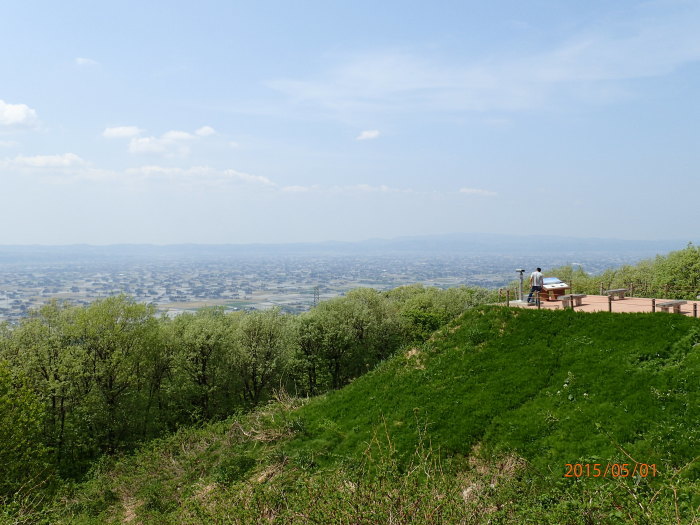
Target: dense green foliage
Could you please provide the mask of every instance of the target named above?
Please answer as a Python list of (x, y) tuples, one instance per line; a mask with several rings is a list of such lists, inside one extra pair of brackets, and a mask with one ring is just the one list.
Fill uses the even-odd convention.
[(599, 294), (601, 290), (627, 288), (633, 294), (640, 297), (651, 297), (673, 299), (696, 299), (700, 293), (700, 247), (689, 244), (686, 248), (640, 262), (635, 265), (624, 265), (619, 268), (611, 269), (597, 275), (590, 275), (580, 267), (564, 266), (545, 271), (546, 275), (556, 276), (573, 286), (573, 293)]
[(54, 302), (45, 306), (17, 326), (4, 325), (0, 331), (0, 434), (5, 444), (0, 456), (4, 462), (0, 485), (0, 500), (11, 498), (30, 480), (43, 486), (55, 473), (59, 479), (79, 479), (100, 456), (128, 452), (141, 444), (187, 425), (219, 420), (247, 410), (269, 399), (273, 392), (282, 389), (303, 396), (338, 388), (370, 369), (408, 343), (425, 339), (427, 332), (418, 314), (443, 324), (473, 305), (492, 299), (491, 292), (466, 288), (443, 290), (414, 286), (383, 293), (370, 289), (358, 289), (341, 298), (321, 303), (316, 309), (298, 316), (283, 315), (278, 311), (224, 313), (221, 309), (207, 309), (173, 318), (157, 317), (153, 308), (122, 296), (97, 301), (84, 308)]
[(24, 492), (35, 488), (48, 476), (50, 469), (46, 449), (42, 441), (42, 425), (44, 414), (41, 402), (28, 386), (25, 378), (12, 373), (6, 362), (0, 362), (0, 494), (12, 494), (24, 488)]
[[(490, 307), (471, 310), (423, 343), (407, 349), (341, 389), (306, 402), (287, 398), (247, 415), (195, 429), (189, 428), (145, 448), (137, 455), (103, 463), (89, 481), (66, 492), (58, 504), (43, 514), (47, 521), (71, 523), (117, 522), (137, 519), (149, 523), (248, 523), (272, 520), (279, 523), (374, 522), (423, 523), (688, 523), (700, 521), (700, 321), (670, 314), (589, 314), (566, 311), (535, 311)], [(565, 478), (566, 463), (656, 464), (657, 476)]]

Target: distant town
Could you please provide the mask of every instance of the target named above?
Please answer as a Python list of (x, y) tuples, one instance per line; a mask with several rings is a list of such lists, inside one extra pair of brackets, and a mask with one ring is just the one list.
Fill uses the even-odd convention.
[(205, 254), (196, 256), (149, 254), (122, 256), (115, 250), (96, 257), (94, 253), (56, 251), (54, 257), (42, 252), (0, 254), (0, 321), (15, 322), (52, 299), (83, 306), (97, 299), (124, 293), (139, 302), (153, 304), (162, 314), (172, 316), (210, 306), (219, 306), (229, 311), (277, 308), (294, 314), (307, 310), (317, 302), (340, 296), (355, 288), (368, 287), (385, 290), (413, 283), (444, 288), (463, 285), (498, 288), (516, 279), (515, 268), (554, 267), (570, 264), (579, 265), (587, 272), (593, 273), (641, 259), (640, 255), (578, 254), (536, 256), (499, 255), (394, 253), (386, 255), (268, 254), (254, 256)]

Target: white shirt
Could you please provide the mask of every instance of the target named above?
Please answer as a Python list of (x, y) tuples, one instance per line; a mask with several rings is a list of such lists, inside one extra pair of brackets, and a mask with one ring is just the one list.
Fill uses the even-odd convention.
[(539, 272), (535, 271), (530, 276), (530, 281), (532, 286), (536, 286), (541, 287), (543, 286), (543, 274)]

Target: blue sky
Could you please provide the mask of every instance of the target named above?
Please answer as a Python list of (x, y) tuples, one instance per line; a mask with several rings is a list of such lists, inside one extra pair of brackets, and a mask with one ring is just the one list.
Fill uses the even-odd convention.
[(461, 232), (512, 233), (643, 239), (697, 239), (700, 193), (698, 131), (700, 112), (700, 3), (690, 1), (620, 2), (507, 1), (499, 2), (336, 1), (62, 2), (28, 0), (4, 4), (0, 37), (0, 219), (4, 225), (0, 244), (230, 243), (344, 240)]

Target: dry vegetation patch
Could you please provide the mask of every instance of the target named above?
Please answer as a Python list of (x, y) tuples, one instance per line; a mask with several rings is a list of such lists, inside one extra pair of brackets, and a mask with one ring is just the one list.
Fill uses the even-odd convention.
[(129, 523), (135, 523), (137, 516), (137, 510), (143, 503), (134, 497), (127, 497), (122, 499), (123, 511), (123, 516), (122, 523), (128, 524)]
[(425, 370), (424, 357), (420, 349), (416, 347), (414, 347), (407, 352), (406, 357), (409, 362), (413, 362), (414, 369)]
[(258, 473), (254, 480), (258, 483), (266, 483), (270, 481), (279, 474), (284, 471), (285, 466), (287, 463), (286, 459), (282, 461), (268, 466), (262, 472)]
[[(485, 458), (482, 452), (481, 444), (477, 443), (473, 448), (468, 460), (471, 470), (462, 474), (460, 482), (463, 486), (461, 496), (466, 504), (475, 505), (482, 501), (488, 503), (488, 493), (503, 482), (512, 479), (528, 465), (526, 460), (514, 454), (508, 454), (496, 460)], [(488, 504), (480, 510), (486, 514), (496, 512), (500, 507)]]

